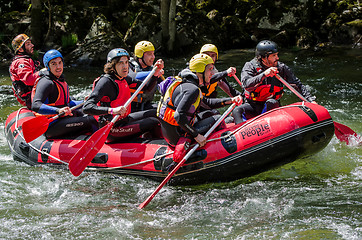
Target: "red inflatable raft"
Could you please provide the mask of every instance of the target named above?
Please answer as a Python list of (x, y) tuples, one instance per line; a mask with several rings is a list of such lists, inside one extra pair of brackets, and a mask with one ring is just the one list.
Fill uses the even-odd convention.
[[(297, 103), (272, 110), (238, 125), (228, 123), (227, 128), (211, 134), (206, 145), (195, 152), (170, 180), (169, 184), (198, 184), (210, 182), (230, 181), (253, 175), (284, 164), (312, 155), (326, 147), (334, 133), (334, 124), (327, 110), (319, 105), (308, 103)], [(129, 174), (151, 178), (157, 181), (162, 181), (168, 174), (168, 167), (172, 160), (172, 149), (169, 148), (164, 139), (150, 139), (135, 138), (125, 142), (105, 144), (85, 170), (101, 171), (122, 174)], [(15, 160), (20, 160), (32, 165), (37, 164), (45, 164), (62, 165), (67, 164), (71, 158), (90, 136), (88, 135), (60, 139), (46, 139), (43, 135), (29, 143), (24, 140), (21, 127), (22, 123), (27, 120), (35, 117), (31, 111), (22, 108), (8, 116), (5, 126), (5, 133), (8, 144)]]

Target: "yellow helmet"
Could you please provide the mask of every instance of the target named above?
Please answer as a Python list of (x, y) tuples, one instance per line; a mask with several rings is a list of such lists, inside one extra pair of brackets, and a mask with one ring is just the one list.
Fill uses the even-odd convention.
[(29, 38), (26, 34), (20, 34), (16, 36), (12, 41), (12, 46), (14, 50), (15, 53), (20, 49)]
[(151, 42), (147, 41), (141, 41), (137, 43), (134, 50), (134, 53), (137, 58), (142, 58), (144, 53), (144, 52), (153, 51), (155, 50), (154, 46)]
[(217, 47), (213, 44), (206, 44), (204, 45), (203, 45), (200, 51), (200, 53), (211, 52), (212, 52), (216, 53), (217, 57), (215, 58), (218, 59), (218, 51)]
[(205, 67), (209, 64), (213, 64), (214, 63), (212, 59), (209, 55), (200, 53), (195, 55), (191, 58), (191, 59), (189, 63), (189, 67), (192, 72), (197, 72), (202, 73), (205, 71)]

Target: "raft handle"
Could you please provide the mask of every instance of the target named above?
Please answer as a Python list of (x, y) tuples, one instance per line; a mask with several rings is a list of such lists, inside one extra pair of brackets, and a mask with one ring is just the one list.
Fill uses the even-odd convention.
[(326, 135), (325, 132), (322, 132), (322, 133), (315, 135), (312, 137), (312, 142), (315, 143), (320, 142), (322, 138), (326, 139)]
[(19, 148), (21, 149), (22, 153), (26, 155), (28, 157), (29, 155), (30, 147), (27, 143), (21, 142), (20, 141)]

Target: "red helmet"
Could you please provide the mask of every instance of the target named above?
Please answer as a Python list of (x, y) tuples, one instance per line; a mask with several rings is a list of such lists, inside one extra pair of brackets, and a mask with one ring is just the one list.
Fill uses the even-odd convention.
[(24, 44), (29, 38), (26, 34), (20, 34), (14, 38), (12, 42), (12, 46), (14, 50), (15, 53), (17, 53), (17, 52)]

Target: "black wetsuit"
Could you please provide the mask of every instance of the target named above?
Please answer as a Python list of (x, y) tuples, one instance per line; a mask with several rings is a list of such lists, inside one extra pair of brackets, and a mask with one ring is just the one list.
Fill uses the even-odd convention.
[[(72, 107), (83, 102), (81, 101), (75, 101), (70, 99), (68, 86), (65, 82), (64, 76), (62, 75), (57, 79), (53, 74), (48, 71), (42, 71), (42, 76), (36, 84), (36, 88), (33, 89), (32, 98), (32, 110), (40, 114), (47, 115), (55, 115), (59, 113), (59, 109), (66, 106)], [(62, 117), (51, 122), (45, 134), (46, 138), (53, 138), (67, 136), (75, 136), (81, 134), (81, 133), (92, 132), (98, 129), (97, 122), (93, 116), (84, 115), (81, 110), (73, 110), (73, 116)]]
[(210, 81), (210, 85), (207, 87), (208, 91), (205, 95), (206, 96), (210, 98), (217, 98), (218, 92), (216, 91), (216, 87), (218, 86), (230, 97), (235, 97), (242, 94), (237, 90), (235, 89), (231, 86), (230, 85), (226, 79), (226, 78), (228, 75), (226, 70), (221, 72), (218, 72), (216, 68), (214, 68), (214, 75), (212, 76)]
[[(215, 115), (203, 114), (206, 112), (199, 112), (199, 110), (193, 107), (199, 96), (200, 92), (198, 85), (198, 77), (188, 69), (184, 69), (179, 75), (182, 78), (183, 82), (176, 87), (172, 95), (172, 102), (175, 108), (175, 112), (174, 117), (177, 122), (178, 126), (175, 126), (161, 120), (161, 127), (163, 135), (166, 140), (171, 146), (175, 146), (181, 136), (187, 135), (194, 138), (199, 134), (205, 134), (210, 127), (216, 122), (220, 115)], [(221, 99), (204, 97), (202, 100), (203, 104), (211, 108), (217, 108), (225, 106), (225, 102), (230, 101), (232, 98), (223, 98)], [(207, 91), (204, 86), (201, 90)], [(196, 117), (194, 123), (191, 121)]]
[[(99, 122), (100, 128), (112, 120), (113, 116), (108, 113), (112, 101), (115, 101), (120, 93), (130, 91), (128, 87), (125, 89), (119, 89), (118, 85), (115, 82), (116, 77), (112, 75), (102, 75), (95, 85), (93, 90), (89, 97), (86, 101), (83, 108), (83, 112), (93, 115), (100, 115)], [(146, 132), (151, 132), (155, 136), (159, 136), (158, 132), (160, 132), (159, 122), (155, 115), (155, 109), (149, 109), (151, 110), (140, 111), (132, 113), (122, 119), (120, 119), (116, 122), (107, 138), (107, 142), (112, 142), (124, 139), (130, 136), (139, 136)], [(134, 83), (138, 85), (141, 83), (128, 76), (125, 79), (129, 85)], [(107, 102), (102, 100), (107, 98)], [(100, 106), (97, 104), (100, 103)]]
[[(258, 61), (255, 57), (252, 61), (246, 62), (242, 70), (241, 75), (241, 81), (245, 90), (246, 96), (248, 92), (252, 93), (256, 89), (264, 85), (271, 85), (269, 93), (274, 89), (283, 89), (283, 84), (275, 77), (265, 77), (263, 73), (268, 67), (265, 66), (258, 62)], [(255, 96), (255, 100), (252, 99), (252, 97), (246, 97), (247, 102), (235, 108), (233, 112), (234, 119), (236, 124), (261, 114), (272, 109), (280, 106), (279, 98), (281, 97), (282, 91), (274, 94), (272, 97), (265, 101), (258, 101), (258, 96)], [(279, 75), (298, 90), (308, 101), (314, 101), (315, 97), (314, 97), (294, 74), (288, 66), (281, 62), (279, 62), (277, 67), (279, 72)]]

